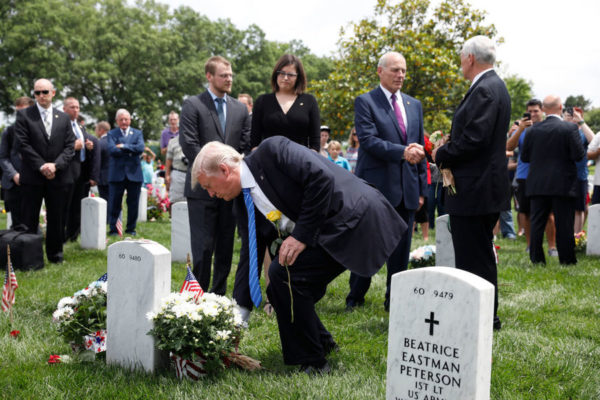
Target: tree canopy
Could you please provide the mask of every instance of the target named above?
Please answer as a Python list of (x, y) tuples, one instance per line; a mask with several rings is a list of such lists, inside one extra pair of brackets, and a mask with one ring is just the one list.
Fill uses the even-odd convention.
[(438, 129), (449, 130), (453, 110), (460, 102), (469, 84), (461, 75), (459, 52), (465, 40), (476, 35), (485, 35), (500, 42), (502, 38), (497, 38), (494, 25), (484, 25), (484, 12), (473, 9), (463, 0), (445, 0), (430, 11), (430, 0), (407, 0), (400, 2), (389, 0), (379, 0), (375, 8), (375, 15), (353, 24), (346, 30), (341, 30), (341, 38), (338, 43), (339, 56), (334, 63), (334, 69), (327, 79), (312, 82), (310, 88), (317, 96), (321, 110), (322, 121), (332, 127), (333, 134), (344, 138), (353, 124), (353, 102), (356, 97), (376, 87), (379, 82), (376, 72), (379, 57), (390, 50), (403, 53), (407, 63), (406, 79), (402, 91), (422, 101), (426, 129), (430, 131)]
[(5, 0), (0, 5), (0, 77), (0, 110), (11, 114), (14, 98), (31, 94), (34, 80), (43, 77), (52, 80), (57, 89), (57, 97), (74, 96), (80, 100), (82, 112), (93, 119), (104, 119), (113, 124), (117, 108), (127, 108), (132, 114), (133, 125), (142, 129), (146, 137), (158, 137), (166, 121), (166, 115), (172, 110), (178, 111), (185, 97), (199, 93), (205, 84), (204, 62), (212, 55), (221, 55), (229, 59), (236, 75), (232, 96), (245, 91), (254, 97), (270, 90), (270, 75), (277, 59), (285, 52), (293, 52), (303, 59), (309, 78), (324, 79), (331, 71), (331, 60), (313, 55), (300, 41), (285, 43), (266, 41), (264, 32), (255, 24), (241, 31), (228, 20), (212, 21), (188, 7), (181, 7), (172, 11), (167, 6), (152, 0), (137, 0), (132, 6), (125, 0), (31, 0), (27, 1)]
[(571, 95), (565, 99), (564, 106), (567, 107), (579, 107), (583, 109), (584, 111), (588, 111), (589, 110), (591, 105), (592, 105), (592, 101), (588, 99), (586, 99), (583, 95), (579, 95), (575, 96)]
[(513, 121), (522, 118), (522, 114), (526, 111), (526, 103), (533, 98), (532, 89), (532, 83), (516, 75), (508, 75), (504, 80), (511, 99), (511, 120)]

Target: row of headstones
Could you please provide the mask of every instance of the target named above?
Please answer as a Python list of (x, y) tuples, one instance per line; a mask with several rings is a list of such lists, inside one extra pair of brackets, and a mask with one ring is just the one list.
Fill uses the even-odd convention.
[[(429, 267), (399, 273), (393, 276), (388, 341), (387, 399), (489, 399), (491, 372), (492, 331), (494, 288), (490, 283), (470, 273), (453, 268), (441, 267)], [(106, 363), (132, 369), (139, 368), (152, 373), (168, 361), (167, 355), (157, 350), (152, 336), (147, 335), (153, 324), (146, 317), (147, 312), (156, 312), (162, 298), (169, 294), (171, 285), (171, 255), (166, 248), (155, 242), (140, 240), (117, 242), (109, 247), (107, 259), (108, 285)]]

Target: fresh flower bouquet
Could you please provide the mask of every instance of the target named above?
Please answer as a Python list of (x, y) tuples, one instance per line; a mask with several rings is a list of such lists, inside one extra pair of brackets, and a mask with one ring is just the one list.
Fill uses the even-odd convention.
[[(446, 168), (440, 168), (443, 180), (443, 186), (448, 188), (448, 194), (452, 195), (456, 194), (456, 189), (453, 175), (450, 169)], [(429, 139), (432, 145), (432, 150), (440, 147), (444, 145), (450, 141), (450, 136), (445, 134), (440, 130), (439, 130), (432, 133)]]
[(587, 240), (586, 234), (585, 230), (575, 234), (575, 251), (578, 252), (583, 252), (586, 250)]
[(90, 283), (86, 288), (76, 292), (73, 296), (62, 298), (58, 303), (56, 311), (53, 314), (53, 321), (57, 323), (59, 332), (72, 347), (74, 351), (91, 350), (95, 353), (100, 353), (106, 350), (106, 316), (107, 294), (107, 282), (101, 280)]
[(435, 265), (435, 257), (436, 249), (435, 245), (424, 245), (410, 252), (409, 257), (409, 261), (413, 269), (418, 268)]
[[(168, 351), (188, 364), (195, 361), (199, 366), (201, 375), (218, 372), (226, 367), (230, 361), (228, 357), (235, 353), (237, 345), (241, 337), (241, 331), (244, 323), (236, 303), (228, 298), (210, 293), (205, 293), (194, 301), (194, 294), (187, 292), (172, 293), (162, 300), (158, 313), (148, 313), (146, 317), (154, 323), (154, 328), (150, 330), (149, 334), (155, 337), (157, 348)], [(179, 377), (181, 364), (176, 361), (177, 370)]]
[(152, 221), (161, 220), (164, 213), (169, 211), (170, 207), (170, 201), (168, 195), (161, 196), (161, 191), (159, 187), (148, 184), (147, 187), (148, 193), (148, 197), (147, 220)]

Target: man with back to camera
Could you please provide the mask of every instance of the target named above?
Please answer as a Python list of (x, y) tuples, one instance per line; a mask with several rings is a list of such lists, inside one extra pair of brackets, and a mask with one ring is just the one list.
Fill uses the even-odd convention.
[(493, 240), (493, 229), (501, 211), (510, 208), (510, 193), (507, 183), (508, 175), (506, 157), (506, 133), (510, 124), (511, 102), (506, 86), (493, 69), (496, 51), (492, 40), (484, 36), (475, 36), (465, 42), (460, 53), (461, 68), (464, 77), (472, 82), (470, 87), (454, 114), (449, 142), (433, 151), (434, 161), (442, 168), (449, 168), (454, 176), (456, 194), (447, 193), (445, 207), (449, 215), (456, 267), (478, 275), (493, 284), (495, 289), (494, 314), (493, 328), (497, 330), (501, 329), (501, 322), (497, 314), (498, 302), (497, 269)]
[[(528, 130), (531, 126), (540, 122), (545, 118), (542, 109), (542, 102), (537, 99), (531, 99), (526, 104), (526, 113), (520, 121), (516, 131), (508, 138), (506, 146), (507, 150), (511, 151), (518, 147), (521, 152), (523, 144)], [(530, 252), (530, 200), (526, 193), (526, 180), (529, 173), (530, 165), (522, 160), (519, 153), (516, 175), (517, 185), (517, 199), (519, 206), (519, 216), (523, 223), (527, 244), (527, 251)], [(556, 247), (554, 215), (550, 213), (545, 229), (548, 246), (548, 256), (558, 257), (558, 252)]]
[[(388, 52), (381, 57), (376, 70), (380, 80), (380, 86), (373, 90), (356, 98), (355, 103), (355, 125), (360, 147), (355, 174), (376, 187), (395, 208), (399, 216), (412, 228), (416, 210), (423, 205), (427, 186), (425, 155), (423, 148), (424, 140), (423, 120), (421, 103), (416, 99), (400, 92), (406, 75), (406, 59), (398, 52)], [(389, 311), (391, 277), (394, 273), (407, 270), (413, 229), (409, 229), (387, 261), (387, 277), (384, 309)], [(346, 308), (349, 312), (355, 307), (364, 304), (364, 298), (372, 279), (350, 274), (350, 291), (346, 299)]]

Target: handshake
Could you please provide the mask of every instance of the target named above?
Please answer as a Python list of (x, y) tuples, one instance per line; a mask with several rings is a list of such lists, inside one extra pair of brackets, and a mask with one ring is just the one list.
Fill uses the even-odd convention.
[(404, 159), (408, 162), (412, 164), (416, 164), (422, 161), (425, 157), (425, 151), (422, 145), (415, 143), (411, 143), (405, 148), (404, 153)]

